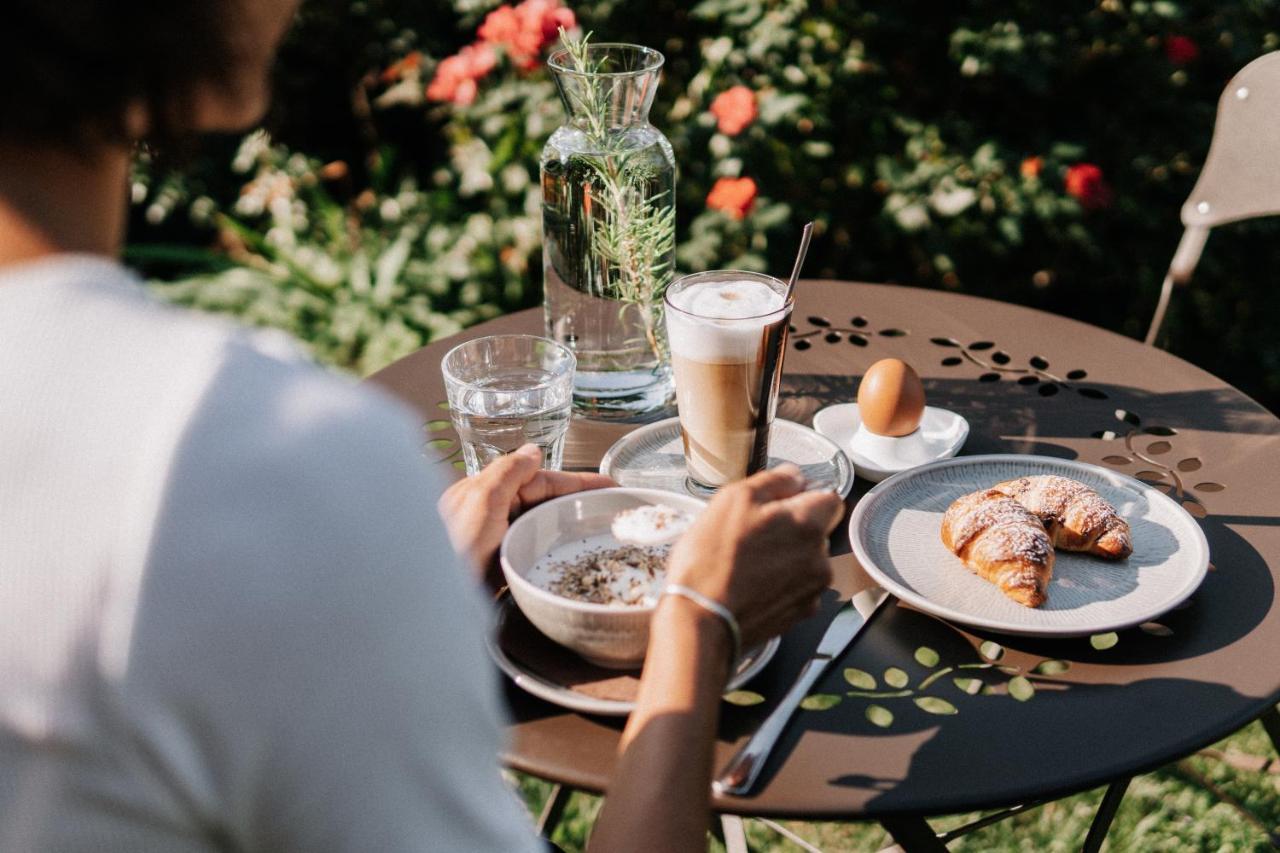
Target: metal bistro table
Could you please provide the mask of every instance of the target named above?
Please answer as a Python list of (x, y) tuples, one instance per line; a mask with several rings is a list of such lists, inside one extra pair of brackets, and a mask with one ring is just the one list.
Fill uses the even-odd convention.
[[(798, 712), (765, 769), (755, 796), (714, 800), (719, 813), (817, 820), (878, 820), (910, 850), (942, 847), (923, 817), (1038, 802), (1111, 783), (1085, 847), (1099, 846), (1130, 779), (1224, 737), (1265, 712), (1273, 724), (1280, 689), (1280, 614), (1275, 597), (1280, 561), (1280, 420), (1226, 383), (1162, 351), (1091, 326), (1025, 308), (951, 293), (834, 281), (807, 281), (800, 285), (778, 416), (807, 424), (820, 406), (853, 400), (861, 373), (876, 359), (893, 356), (913, 364), (924, 380), (929, 403), (961, 412), (973, 428), (963, 453), (1032, 453), (1087, 461), (1128, 473), (1173, 495), (1201, 522), (1211, 547), (1211, 572), (1188, 604), (1152, 623), (1114, 635), (1066, 640), (1029, 639), (972, 632), (890, 602), (814, 691), (847, 696), (846, 666), (875, 675), (878, 696), (847, 697), (832, 709)], [(576, 789), (601, 792), (610, 781), (622, 720), (579, 716), (507, 686), (514, 719), (506, 761), (510, 766)], [(371, 378), (422, 412), (425, 444), (455, 476), (456, 439), (448, 424), (439, 364), (444, 351), (466, 337), (505, 332), (540, 333), (541, 312), (527, 311), (493, 321), (415, 352)], [(715, 764), (721, 766), (784, 694), (835, 610), (834, 592), (821, 613), (788, 633), (776, 658), (748, 688), (766, 698), (761, 705), (724, 708)], [(565, 467), (590, 468), (628, 426), (576, 421), (569, 434)], [(845, 596), (868, 584), (840, 529), (833, 543), (836, 588)], [(916, 703), (925, 687), (955, 710), (936, 714)], [(870, 487), (859, 479), (850, 506)]]

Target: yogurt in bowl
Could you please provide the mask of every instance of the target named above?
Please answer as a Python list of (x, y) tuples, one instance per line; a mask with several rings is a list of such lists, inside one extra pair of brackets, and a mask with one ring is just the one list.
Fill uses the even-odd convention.
[(539, 505), (513, 522), (500, 548), (501, 567), (514, 600), (532, 624), (550, 638), (601, 667), (634, 669), (642, 663), (648, 640), (648, 625), (665, 577), (665, 560), (672, 541), (704, 507), (703, 501), (690, 496), (639, 488), (611, 488), (568, 495)]

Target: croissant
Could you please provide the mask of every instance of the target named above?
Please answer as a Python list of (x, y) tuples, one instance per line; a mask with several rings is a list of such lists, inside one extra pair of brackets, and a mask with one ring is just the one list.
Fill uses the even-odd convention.
[(1129, 526), (1118, 514), (1114, 507), (1089, 487), (1072, 479), (1053, 475), (1041, 475), (1015, 479), (995, 485), (993, 489), (1015, 499), (1039, 518), (1049, 533), (1055, 546), (1068, 551), (1080, 551), (1104, 558), (1117, 560), (1128, 557), (1133, 551)]
[(1054, 553), (1050, 538), (1038, 518), (1012, 498), (993, 490), (980, 490), (957, 499), (945, 511), (941, 526), (941, 537), (944, 545), (958, 556), (971, 571), (998, 586), (1005, 595), (1023, 606), (1038, 607), (1047, 599), (1046, 590), (1052, 576)]

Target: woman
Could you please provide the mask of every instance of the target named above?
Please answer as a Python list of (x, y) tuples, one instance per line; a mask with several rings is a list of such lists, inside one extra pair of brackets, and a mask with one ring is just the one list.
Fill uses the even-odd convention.
[[(495, 678), (483, 652), (484, 601), (447, 547), (437, 499), (456, 549), (483, 572), (513, 513), (554, 495), (607, 484), (600, 476), (538, 471), (536, 454), (525, 448), (440, 495), (420, 457), (417, 424), (398, 404), (311, 367), (275, 338), (156, 305), (115, 259), (122, 245), (130, 154), (137, 139), (241, 129), (257, 121), (266, 105), (268, 68), (296, 5), (292, 0), (64, 0), (12, 0), (0, 44), (0, 267), (0, 850), (526, 850), (541, 846), (497, 772), (501, 717)], [(670, 596), (658, 606), (638, 706), (626, 729), (615, 780), (591, 841), (597, 849), (698, 849), (704, 845), (712, 741), (732, 643), (721, 616), (690, 599)], [(828, 579), (824, 542), (841, 509), (832, 495), (804, 494), (797, 470), (767, 473), (723, 493), (671, 556), (671, 578), (732, 611), (748, 644), (778, 633), (813, 608)]]

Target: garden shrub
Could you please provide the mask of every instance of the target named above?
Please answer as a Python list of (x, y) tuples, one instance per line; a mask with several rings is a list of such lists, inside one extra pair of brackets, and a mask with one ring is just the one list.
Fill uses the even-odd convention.
[[(441, 335), (504, 311), (537, 304), (540, 290), (538, 152), (563, 113), (541, 62), (560, 25), (658, 47), (668, 58), (652, 120), (671, 137), (679, 165), (677, 260), (684, 271), (723, 266), (786, 271), (800, 222), (819, 222), (807, 274), (953, 289), (1044, 308), (1141, 336), (1180, 232), (1178, 214), (1207, 151), (1218, 94), (1232, 74), (1259, 54), (1280, 47), (1276, 0), (1231, 3), (1103, 0), (1096, 4), (1042, 4), (1030, 0), (872, 3), (829, 0), (705, 0), (692, 6), (659, 0), (604, 0), (595, 3), (367, 0), (354, 3), (309, 3), (283, 52), (270, 131), (211, 145), (177, 172), (143, 159), (135, 175), (132, 259), (164, 282), (155, 289), (167, 298), (295, 332), (325, 361), (365, 374)], [(1173, 349), (1280, 409), (1280, 298), (1270, 286), (1278, 225), (1266, 221), (1227, 227), (1211, 238), (1191, 292), (1178, 294), (1167, 326)]]

